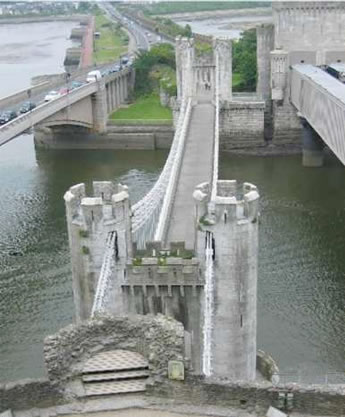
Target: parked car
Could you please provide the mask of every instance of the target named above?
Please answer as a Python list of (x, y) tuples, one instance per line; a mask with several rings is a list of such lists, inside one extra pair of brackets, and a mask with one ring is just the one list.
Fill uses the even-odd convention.
[(47, 102), (51, 101), (59, 97), (60, 97), (60, 96), (59, 92), (52, 90), (54, 91), (51, 91), (45, 96), (44, 101)]
[(79, 81), (72, 81), (70, 85), (70, 90), (71, 90), (81, 87), (83, 84), (84, 86), (84, 83)]
[(113, 72), (117, 72), (121, 70), (121, 69), (120, 65), (114, 65), (112, 68)]
[(99, 70), (96, 70), (89, 72), (86, 79), (86, 82), (94, 82), (100, 80), (102, 77), (102, 75), (100, 71)]
[(23, 103), (23, 104), (20, 108), (20, 110), (19, 108), (20, 113), (26, 113), (32, 110), (36, 107), (36, 104), (30, 101)]
[(11, 110), (3, 112), (0, 116), (0, 125), (6, 124), (7, 123), (16, 118), (17, 116), (16, 112), (12, 110)]

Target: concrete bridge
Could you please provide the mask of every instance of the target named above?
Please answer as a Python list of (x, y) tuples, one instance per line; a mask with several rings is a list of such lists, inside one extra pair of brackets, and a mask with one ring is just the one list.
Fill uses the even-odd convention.
[[(105, 132), (109, 114), (118, 108), (126, 99), (130, 90), (133, 86), (134, 78), (134, 73), (129, 67), (124, 70), (105, 76), (101, 80), (85, 84), (49, 102), (44, 102), (31, 111), (20, 116), (8, 123), (0, 127), (0, 146), (8, 142), (28, 129), (32, 127), (43, 129), (46, 136), (48, 128), (52, 130), (59, 126), (74, 126), (81, 127), (99, 132)], [(21, 94), (16, 94), (12, 97), (7, 97), (2, 104), (0, 99), (0, 105), (4, 106), (7, 103), (11, 103), (11, 108), (24, 99)], [(42, 96), (49, 91), (48, 89), (39, 92)]]
[(344, 124), (345, 86), (338, 80), (332, 77), (323, 70), (328, 64), (345, 61), (345, 25), (345, 2), (304, 2), (294, 1), (288, 2), (273, 2), (273, 25), (266, 25), (258, 28), (258, 92), (266, 102), (265, 123), (271, 130), (272, 144), (277, 146), (303, 143), (303, 165), (308, 166), (322, 166), (322, 149), (327, 145), (343, 164), (345, 164), (344, 144), (345, 140)]

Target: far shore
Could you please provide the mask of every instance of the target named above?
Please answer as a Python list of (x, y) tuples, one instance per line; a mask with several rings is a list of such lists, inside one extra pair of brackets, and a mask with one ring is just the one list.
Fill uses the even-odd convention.
[(231, 18), (235, 17), (254, 16), (272, 16), (272, 9), (269, 7), (259, 7), (257, 8), (241, 9), (219, 10), (206, 11), (194, 12), (174, 13), (161, 15), (155, 15), (158, 17), (162, 17), (169, 18), (176, 21), (179, 20), (201, 20), (213, 18), (224, 18), (228, 17)]
[(40, 16), (17, 17), (0, 18), (0, 24), (9, 24), (30, 23), (44, 22), (57, 21), (81, 21), (87, 19), (89, 15), (83, 14), (75, 14), (71, 15), (62, 15)]

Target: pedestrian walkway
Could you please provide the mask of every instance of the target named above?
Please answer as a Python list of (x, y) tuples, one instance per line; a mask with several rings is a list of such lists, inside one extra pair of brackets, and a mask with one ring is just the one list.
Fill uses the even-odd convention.
[(214, 132), (214, 120), (215, 110), (213, 104), (209, 101), (196, 104), (193, 108), (191, 119), (181, 167), (179, 179), (171, 214), (171, 218), (167, 235), (167, 243), (174, 241), (184, 241), (187, 249), (194, 249), (194, 244), (195, 229), (194, 220), (194, 206), (193, 193), (196, 186), (203, 182), (207, 182), (211, 181), (213, 156)]

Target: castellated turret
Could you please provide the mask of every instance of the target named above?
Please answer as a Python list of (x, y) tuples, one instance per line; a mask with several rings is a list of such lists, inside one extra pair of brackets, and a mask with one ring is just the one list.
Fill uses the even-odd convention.
[[(110, 182), (93, 182), (93, 197), (86, 197), (85, 184), (79, 184), (72, 187), (65, 193), (64, 197), (66, 208), (67, 223), (71, 256), (74, 299), (76, 310), (76, 317), (77, 321), (89, 318), (94, 298), (96, 287), (104, 256), (107, 239), (111, 233), (115, 233), (115, 248), (117, 276), (121, 276), (124, 272), (127, 259), (131, 257), (132, 246), (130, 224), (130, 209), (129, 198), (126, 186), (116, 185)], [(114, 305), (114, 313), (121, 311), (123, 307)]]
[[(245, 182), (242, 187), (238, 187), (236, 181), (218, 181), (216, 197), (210, 202), (210, 188), (208, 183), (201, 184), (196, 189), (193, 195), (196, 203), (196, 251), (205, 273), (204, 325), (203, 366), (205, 375), (233, 378), (239, 380), (254, 380), (256, 367), (256, 329), (258, 230), (258, 210), (259, 196), (256, 186)], [(212, 254), (210, 259), (210, 248)]]

